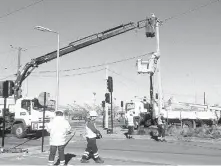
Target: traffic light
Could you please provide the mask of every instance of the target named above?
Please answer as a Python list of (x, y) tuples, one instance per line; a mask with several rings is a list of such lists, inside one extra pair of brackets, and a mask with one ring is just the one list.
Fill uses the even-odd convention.
[(12, 81), (8, 81), (8, 95), (11, 96), (14, 94), (14, 82)]
[(121, 107), (123, 107), (123, 101), (121, 101)]
[(105, 101), (106, 103), (110, 103), (110, 94), (109, 93), (105, 93)]
[(6, 98), (9, 96), (8, 91), (8, 84), (9, 86), (8, 81), (4, 81), (3, 84), (3, 97)]
[(155, 96), (156, 99), (158, 99), (158, 93), (156, 93)]
[(107, 84), (107, 88), (109, 92), (113, 92), (113, 80), (111, 76), (108, 76)]
[(12, 81), (7, 81), (9, 80), (5, 81), (1, 81), (0, 84), (0, 96), (4, 97), (5, 98), (9, 97), (7, 96), (12, 96), (14, 93), (14, 82)]
[(104, 109), (105, 105), (105, 101), (102, 101), (102, 106)]

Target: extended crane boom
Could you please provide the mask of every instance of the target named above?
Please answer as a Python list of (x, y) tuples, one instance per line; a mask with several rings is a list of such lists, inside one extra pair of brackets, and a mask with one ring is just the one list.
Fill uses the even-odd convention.
[[(102, 41), (121, 34), (132, 30), (138, 28), (143, 28), (147, 26), (146, 22), (147, 24), (148, 18), (144, 20), (138, 21), (137, 23), (129, 22), (131, 23), (121, 25), (107, 30), (99, 33), (94, 34), (89, 36), (70, 43), (69, 44), (68, 46), (64, 47), (59, 50), (59, 55), (60, 57), (66, 54), (76, 51), (80, 49), (91, 45)], [(47, 54), (37, 58), (31, 60), (31, 62), (27, 63), (20, 72), (19, 72), (15, 81), (15, 85), (14, 90), (15, 99), (17, 99), (21, 97), (21, 86), (26, 77), (28, 77), (31, 72), (39, 65), (50, 61), (56, 58), (57, 56), (57, 51), (54, 51)]]

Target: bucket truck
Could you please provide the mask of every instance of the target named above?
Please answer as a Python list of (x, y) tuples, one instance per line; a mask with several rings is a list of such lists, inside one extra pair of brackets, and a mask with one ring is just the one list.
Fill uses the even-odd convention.
[[(150, 74), (150, 103), (146, 104), (147, 105), (146, 110), (142, 111), (134, 106), (134, 118), (138, 120), (135, 121), (139, 121), (139, 125), (149, 126), (151, 125), (155, 125), (156, 123), (156, 119), (159, 115), (161, 111), (164, 114), (164, 118), (166, 119), (168, 124), (181, 124), (181, 126), (187, 126), (191, 128), (195, 128), (196, 126), (200, 126), (204, 124), (210, 125), (215, 124), (219, 122), (221, 117), (221, 107), (212, 106), (189, 103), (179, 102), (174, 102), (171, 98), (170, 105), (166, 107), (161, 106), (161, 110), (159, 108), (159, 103), (157, 103), (153, 95), (153, 90), (152, 77), (157, 68), (157, 61), (159, 58), (156, 53), (153, 53), (151, 57), (150, 57), (148, 61), (143, 61), (142, 59), (138, 59), (137, 61), (138, 73), (141, 74), (145, 73)], [(136, 104), (138, 103), (134, 102), (133, 103), (129, 102), (130, 103), (126, 103), (126, 105), (138, 105)], [(127, 107), (126, 109), (126, 113), (128, 111)]]
[[(32, 131), (36, 131), (41, 130), (42, 126), (42, 117), (41, 113), (42, 109), (39, 105), (37, 100), (32, 98), (23, 98), (21, 92), (21, 86), (23, 82), (31, 73), (35, 68), (44, 63), (46, 63), (56, 58), (57, 58), (57, 50), (49, 53), (31, 60), (31, 61), (25, 64), (21, 71), (19, 71), (14, 82), (14, 88), (13, 86), (14, 94), (14, 102), (11, 106), (7, 105), (7, 109), (5, 110), (6, 120), (6, 128), (14, 133), (17, 137), (22, 138), (28, 133)], [(128, 32), (135, 29), (147, 28), (151, 30), (151, 26), (148, 18), (135, 23), (130, 21), (129, 23), (120, 25), (102, 32), (91, 35), (70, 43), (65, 47), (61, 48), (59, 51), (59, 55), (60, 57), (69, 53), (73, 52), (91, 45), (102, 41), (121, 34)], [(2, 117), (3, 109), (1, 109), (0, 116), (0, 125), (3, 122)], [(154, 32), (152, 31), (146, 35), (150, 37), (154, 37)], [(46, 123), (49, 121), (46, 114)], [(49, 114), (48, 118), (50, 118)], [(8, 102), (9, 104), (9, 99)]]

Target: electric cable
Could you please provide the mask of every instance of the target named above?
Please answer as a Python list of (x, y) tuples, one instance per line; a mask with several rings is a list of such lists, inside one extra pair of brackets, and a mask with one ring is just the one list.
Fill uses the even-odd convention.
[(167, 18), (162, 21), (163, 23), (173, 19), (179, 18), (179, 17), (190, 13), (201, 9), (202, 8), (206, 7), (214, 3), (216, 3), (220, 1), (221, 0), (213, 0), (215, 1), (211, 1), (205, 4), (200, 5), (194, 8), (190, 9), (186, 11), (175, 15)]
[[(87, 72), (83, 72), (81, 73), (75, 74), (61, 75), (61, 77), (75, 76), (83, 75), (91, 73), (95, 73), (101, 71), (106, 70), (106, 68), (102, 68), (102, 69), (95, 70)], [(44, 76), (40, 75), (31, 75), (29, 76), (38, 77), (55, 77), (52, 75), (42, 75)]]
[(2, 15), (1, 17), (0, 15), (0, 19), (6, 17), (15, 13), (23, 10), (30, 7), (35, 5), (39, 3), (45, 1), (43, 0), (39, 0), (39, 1), (32, 3), (26, 6), (24, 6), (15, 10)]
[(113, 73), (126, 79), (132, 81), (132, 82), (137, 84), (137, 82), (131, 79), (124, 76), (123, 75), (116, 72), (112, 70), (109, 69), (107, 70)]
[[(70, 69), (62, 70), (59, 71), (61, 72), (65, 72), (77, 70), (88, 69), (92, 68), (99, 67), (107, 65), (110, 65), (126, 61), (141, 57), (142, 57), (153, 54), (153, 52), (152, 52), (150, 53), (149, 53), (141, 55), (128, 58), (115, 61), (106, 63), (104, 63), (96, 65), (82, 67)], [(55, 72), (57, 71), (40, 71), (37, 73), (48, 73)]]

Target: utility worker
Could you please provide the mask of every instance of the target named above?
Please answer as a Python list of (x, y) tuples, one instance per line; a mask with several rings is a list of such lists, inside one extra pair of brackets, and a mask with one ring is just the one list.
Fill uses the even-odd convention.
[(158, 117), (157, 120), (158, 134), (158, 140), (162, 142), (166, 142), (165, 137), (166, 124), (164, 123), (166, 122), (164, 116), (165, 115), (161, 112)]
[(57, 149), (58, 149), (59, 158), (60, 162), (60, 166), (61, 166), (65, 165), (65, 161), (64, 150), (66, 142), (66, 138), (67, 134), (70, 134), (71, 128), (70, 124), (69, 123), (64, 117), (64, 110), (57, 110), (55, 113), (56, 115), (52, 121), (47, 125), (46, 126), (47, 131), (50, 133), (50, 151), (48, 165), (50, 166), (54, 165), (54, 161)]
[(134, 128), (134, 119), (132, 111), (129, 111), (126, 117), (128, 124), (128, 129), (127, 138), (130, 139), (132, 138), (132, 136)]
[(96, 128), (95, 121), (97, 117), (98, 116), (96, 111), (90, 111), (89, 116), (89, 117), (86, 121), (86, 134), (87, 146), (83, 155), (82, 154), (81, 163), (88, 163), (90, 158), (92, 157), (96, 163), (104, 163), (104, 161), (99, 157), (98, 150), (96, 142), (97, 137), (98, 138), (102, 138), (102, 136), (99, 130)]

